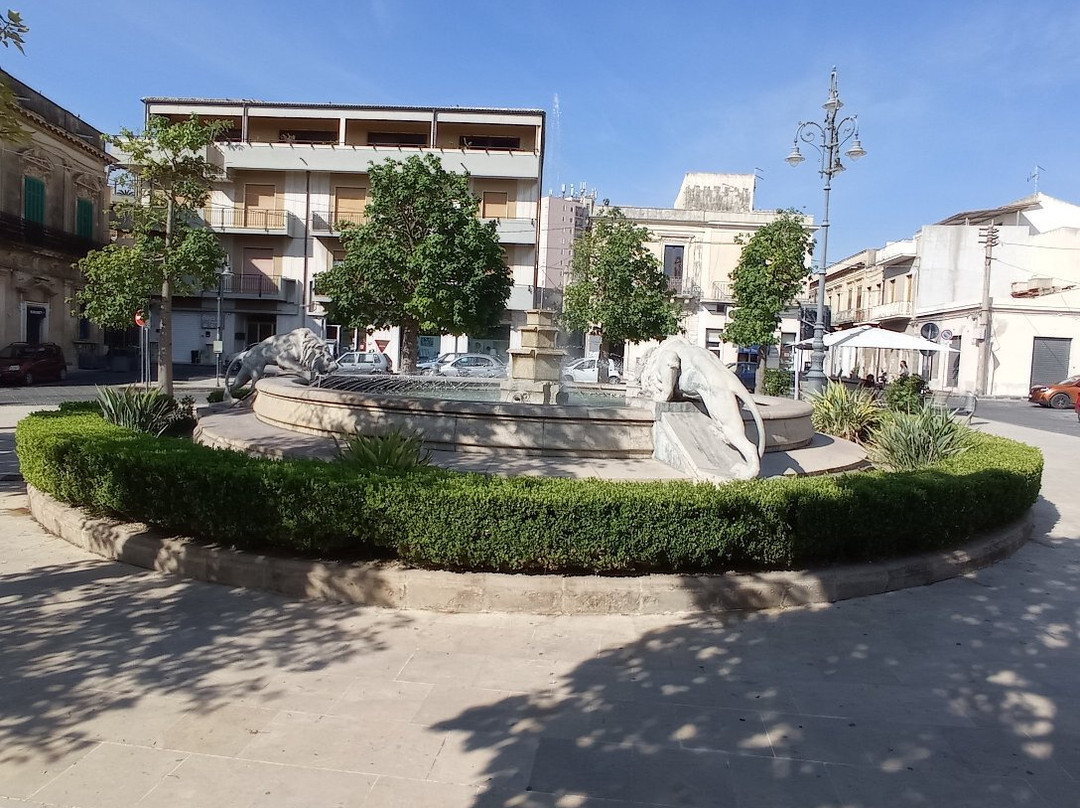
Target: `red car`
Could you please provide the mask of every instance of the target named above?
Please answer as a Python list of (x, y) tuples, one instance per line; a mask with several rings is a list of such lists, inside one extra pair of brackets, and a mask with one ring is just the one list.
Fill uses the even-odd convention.
[(0, 382), (30, 385), (36, 381), (49, 380), (63, 381), (67, 375), (67, 367), (63, 352), (59, 345), (48, 343), (34, 345), (17, 342), (7, 345), (0, 353)]
[(1028, 401), (1042, 406), (1057, 409), (1065, 409), (1077, 406), (1077, 402), (1080, 397), (1080, 376), (1075, 376), (1058, 383), (1050, 385), (1038, 385), (1031, 388)]

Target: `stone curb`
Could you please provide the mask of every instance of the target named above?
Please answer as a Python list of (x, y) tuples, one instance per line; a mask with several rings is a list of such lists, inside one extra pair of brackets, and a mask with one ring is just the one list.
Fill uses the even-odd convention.
[(1015, 523), (975, 539), (963, 548), (877, 563), (836, 567), (819, 570), (707, 575), (661, 575), (622, 577), (458, 573), (406, 568), (389, 564), (321, 562), (240, 552), (183, 538), (166, 538), (144, 525), (94, 518), (27, 485), (31, 514), (46, 530), (91, 553), (122, 562), (186, 578), (269, 591), (289, 596), (393, 608), (467, 613), (492, 612), (547, 614), (653, 614), (782, 608), (832, 602), (934, 583), (987, 566), (1010, 556), (1030, 538), (1033, 521), (1030, 511)]

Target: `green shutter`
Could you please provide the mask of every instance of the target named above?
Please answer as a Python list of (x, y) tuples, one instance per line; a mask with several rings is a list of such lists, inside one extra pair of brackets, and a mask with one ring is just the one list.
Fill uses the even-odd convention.
[(24, 182), (23, 202), (24, 206), (23, 216), (26, 220), (43, 225), (45, 218), (45, 187), (43, 181), (26, 175)]
[(94, 206), (91, 200), (78, 197), (76, 207), (76, 235), (86, 239), (92, 239), (94, 228)]

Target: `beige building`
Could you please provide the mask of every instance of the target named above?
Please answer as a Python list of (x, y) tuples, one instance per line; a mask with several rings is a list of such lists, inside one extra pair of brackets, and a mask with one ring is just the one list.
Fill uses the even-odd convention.
[[(900, 358), (906, 359), (912, 371), (924, 374), (935, 389), (974, 391), (994, 396), (1026, 396), (1032, 385), (1056, 382), (1080, 373), (1080, 352), (1074, 344), (1080, 336), (1080, 206), (1039, 193), (1002, 206), (962, 212), (920, 229), (912, 238), (862, 252), (827, 268), (826, 292), (834, 311), (833, 324), (842, 327), (868, 323), (920, 335), (924, 329), (947, 341), (957, 352), (923, 357), (916, 353), (841, 350), (831, 358), (833, 371), (849, 371), (854, 364), (861, 372), (896, 371)], [(997, 228), (997, 243), (990, 252), (989, 275), (986, 271), (986, 227)], [(988, 323), (984, 323), (981, 312), (984, 284), (990, 299)], [(985, 337), (989, 336), (986, 364), (979, 363)]]
[[(398, 107), (165, 98), (144, 98), (147, 114), (178, 120), (195, 113), (205, 120), (231, 120), (231, 128), (209, 151), (208, 158), (223, 170), (203, 219), (222, 237), (234, 273), (223, 289), (224, 352), (228, 353), (276, 333), (307, 325), (344, 349), (357, 343), (380, 347), (399, 365), (399, 330), (354, 334), (327, 321), (322, 302), (313, 294), (313, 279), (343, 256), (336, 223), (362, 220), (368, 192), (367, 168), (372, 164), (432, 153), (440, 157), (446, 170), (470, 172), (474, 192), (481, 198), (481, 217), (495, 220), (514, 284), (502, 324), (490, 333), (459, 337), (430, 334), (420, 337), (419, 354), (421, 360), (450, 349), (500, 353), (521, 343), (517, 328), (524, 323), (524, 311), (533, 307), (537, 286), (537, 240), (545, 113), (541, 110)], [(173, 361), (210, 360), (216, 322), (216, 290), (208, 290), (202, 297), (176, 301)]]
[(60, 344), (69, 367), (92, 367), (102, 352), (102, 339), (97, 329), (71, 313), (69, 301), (80, 286), (80, 276), (72, 263), (108, 241), (106, 168), (111, 161), (104, 149), (102, 133), (54, 102), (0, 70), (0, 77), (12, 87), (18, 106), (18, 120), (26, 135), (24, 141), (0, 143), (0, 346), (17, 341)]
[[(748, 238), (778, 217), (778, 211), (754, 209), (755, 176), (751, 174), (696, 173), (686, 173), (673, 208), (621, 207), (622, 212), (633, 222), (648, 228), (653, 237), (650, 248), (661, 261), (671, 289), (683, 304), (682, 328), (689, 340), (712, 351), (727, 363), (750, 358), (747, 348), (724, 343), (720, 336), (729, 322), (734, 303), (731, 276), (743, 249), (736, 241), (737, 237)], [(790, 369), (794, 360), (791, 345), (799, 339), (799, 304), (809, 304), (809, 299), (792, 300), (792, 308), (784, 314), (778, 336), (780, 346), (769, 362)], [(632, 364), (648, 345), (627, 346), (626, 360)]]

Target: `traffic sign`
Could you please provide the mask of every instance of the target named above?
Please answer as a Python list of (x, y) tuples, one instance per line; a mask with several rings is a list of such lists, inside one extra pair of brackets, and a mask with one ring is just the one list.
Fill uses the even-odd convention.
[(952, 342), (953, 337), (953, 332), (949, 329), (943, 329), (940, 334), (940, 341), (944, 343)]
[(939, 335), (939, 328), (935, 323), (929, 322), (923, 325), (920, 332), (923, 338), (932, 341), (937, 339)]
[(141, 327), (145, 327), (147, 323), (147, 320), (143, 311), (141, 310), (135, 312), (134, 320), (135, 325)]

